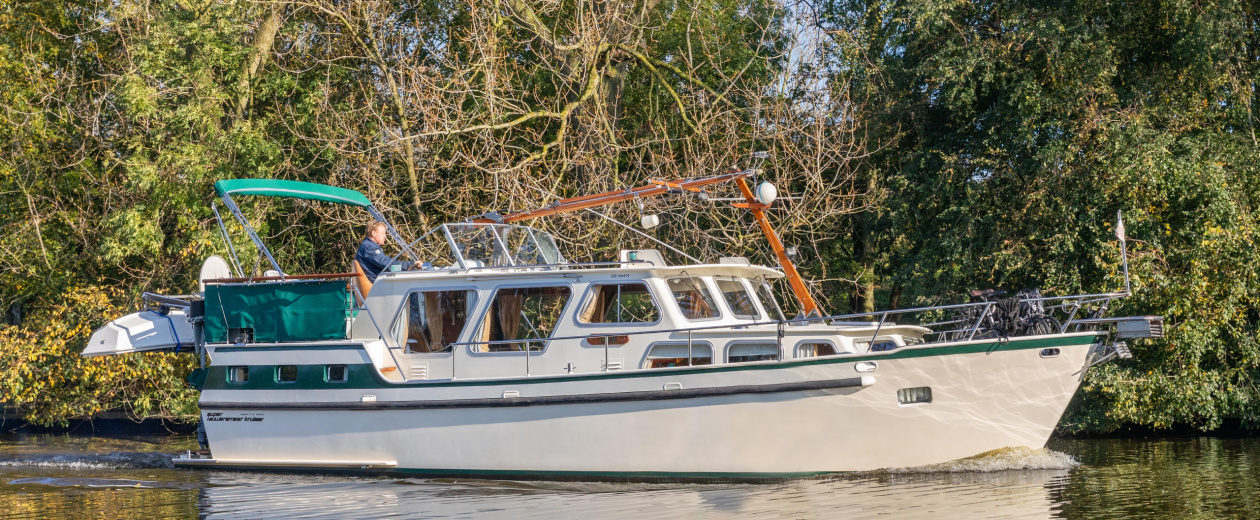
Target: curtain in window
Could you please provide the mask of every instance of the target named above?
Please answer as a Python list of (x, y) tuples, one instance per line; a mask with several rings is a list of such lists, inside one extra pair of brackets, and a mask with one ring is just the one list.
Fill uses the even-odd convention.
[[(519, 339), (519, 332), (521, 312), (523, 301), (522, 290), (517, 289), (502, 292), (496, 299), (499, 323), (503, 336), (502, 340), (512, 340)], [(512, 347), (517, 350), (525, 350), (525, 344), (513, 344)]]

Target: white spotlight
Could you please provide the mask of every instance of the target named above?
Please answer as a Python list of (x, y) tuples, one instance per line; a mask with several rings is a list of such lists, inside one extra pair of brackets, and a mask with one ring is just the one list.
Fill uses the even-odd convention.
[(777, 188), (769, 182), (763, 182), (757, 186), (755, 193), (755, 197), (761, 204), (770, 205), (777, 199)]

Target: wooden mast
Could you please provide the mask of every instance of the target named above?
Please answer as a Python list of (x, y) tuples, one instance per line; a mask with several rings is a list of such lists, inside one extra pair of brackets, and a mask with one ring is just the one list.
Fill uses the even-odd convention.
[(764, 211), (769, 205), (757, 201), (745, 178), (741, 177), (735, 180), (747, 203), (734, 203), (733, 206), (748, 209), (760, 225), (779, 261), (794, 293), (801, 305), (803, 313), (806, 317), (815, 316), (821, 316), (821, 310), (813, 299), (807, 287), (800, 276), (777, 234), (769, 223)]
[(699, 192), (701, 187), (734, 180), (747, 202), (732, 205), (750, 210), (761, 227), (782, 267), (794, 294), (800, 303), (805, 316), (821, 316), (821, 310), (810, 294), (808, 289), (763, 211), (770, 205), (758, 203), (746, 179), (753, 174), (753, 170), (743, 170), (701, 179), (671, 181), (650, 181), (648, 185), (590, 195), (561, 199), (543, 208), (501, 215), (489, 214), (476, 217), (470, 220), (475, 223), (510, 223), (598, 207), (639, 198), (652, 197), (680, 190), (685, 191)]

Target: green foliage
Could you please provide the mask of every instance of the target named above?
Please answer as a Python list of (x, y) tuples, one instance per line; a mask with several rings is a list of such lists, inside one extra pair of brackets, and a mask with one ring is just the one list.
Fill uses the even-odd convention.
[(1162, 314), (1170, 323), (1168, 339), (1135, 344), (1135, 360), (1108, 364), (1092, 371), (1062, 427), (1067, 430), (1109, 430), (1126, 423), (1163, 428), (1179, 423), (1211, 429), (1229, 417), (1260, 426), (1260, 367), (1255, 330), (1260, 315), (1255, 248), (1260, 151), (1255, 135), (1260, 11), (1255, 3), (1170, 1), (1133, 4), (1102, 2), (984, 2), (931, 1), (908, 4), (874, 1), (831, 5), (834, 25), (848, 29), (864, 49), (864, 89), (880, 101), (871, 121), (888, 147), (867, 165), (869, 178), (886, 192), (885, 204), (866, 218), (879, 220), (870, 233), (880, 257), (876, 277), (888, 286), (905, 288), (906, 297), (917, 303), (979, 287), (1040, 287), (1054, 294), (1113, 291), (1121, 287), (1118, 252), (1113, 236), (1116, 210), (1125, 210), (1135, 296), (1111, 308), (1112, 314)]

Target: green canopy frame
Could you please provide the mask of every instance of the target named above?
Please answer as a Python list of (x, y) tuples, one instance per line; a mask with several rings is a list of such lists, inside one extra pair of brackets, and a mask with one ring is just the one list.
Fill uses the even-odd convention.
[[(214, 188), (216, 193), (246, 231), (254, 244), (266, 257), (277, 272), (282, 276), (286, 275), (233, 200), (231, 195), (267, 196), (272, 197), (304, 199), (362, 207), (376, 220), (384, 223), (389, 233), (413, 260), (419, 261), (417, 256), (388, 220), (380, 213), (362, 193), (353, 190), (313, 183), (287, 180), (267, 179), (230, 179), (214, 182)], [(235, 256), (235, 252), (220, 218), (219, 222), (240, 275), (239, 261)]]
[(297, 198), (357, 206), (366, 208), (372, 206), (371, 202), (361, 193), (353, 190), (313, 183), (285, 180), (261, 179), (231, 179), (214, 182), (214, 189), (221, 198), (232, 195), (246, 195)]

